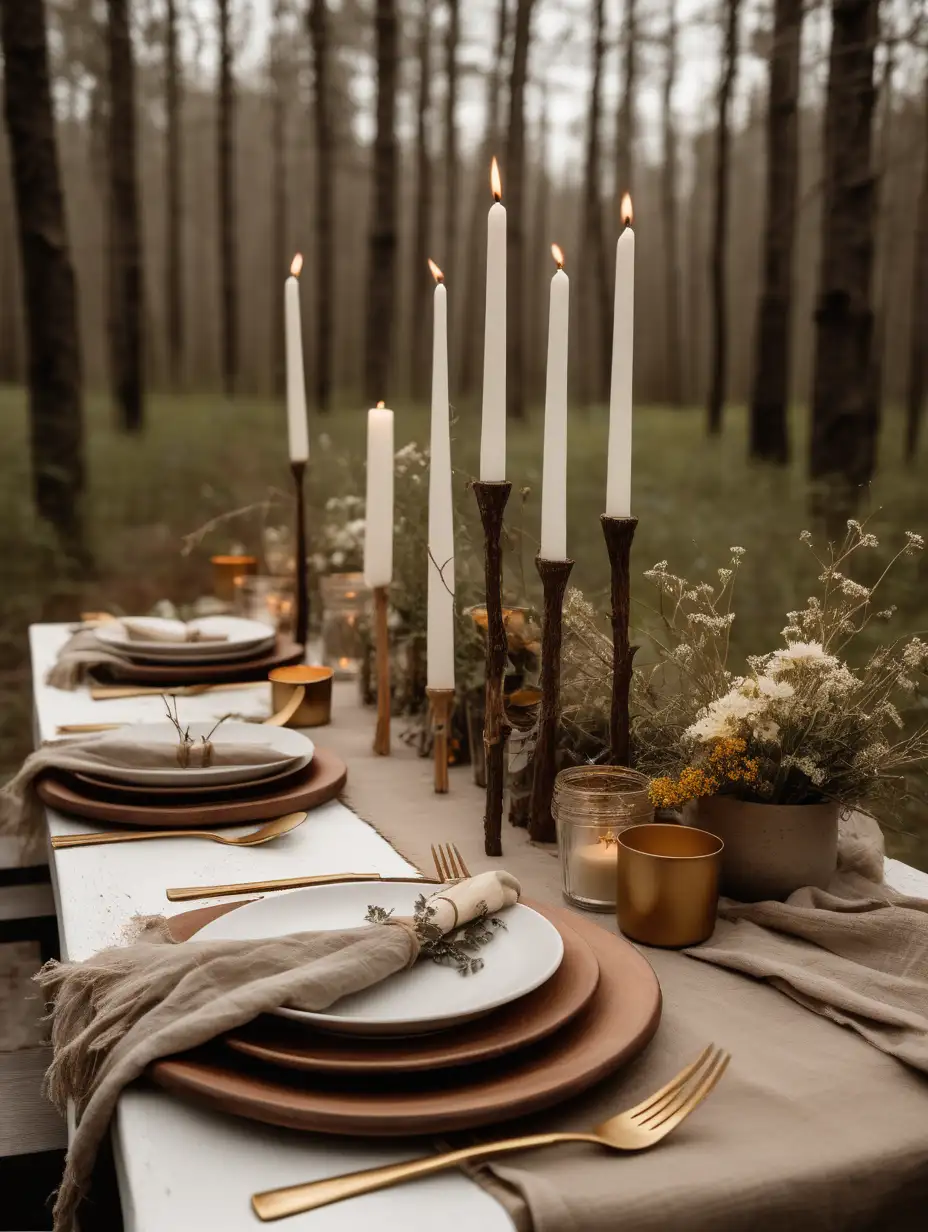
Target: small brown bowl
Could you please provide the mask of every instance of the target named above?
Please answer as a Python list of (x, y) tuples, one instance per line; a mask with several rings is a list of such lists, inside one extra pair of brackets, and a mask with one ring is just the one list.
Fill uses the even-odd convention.
[(290, 702), (296, 689), (303, 688), (303, 698), (295, 711), (286, 721), (286, 726), (295, 728), (318, 727), (331, 723), (333, 669), (325, 666), (298, 664), (276, 668), (268, 675), (272, 686), (272, 707), (275, 714), (283, 710)]

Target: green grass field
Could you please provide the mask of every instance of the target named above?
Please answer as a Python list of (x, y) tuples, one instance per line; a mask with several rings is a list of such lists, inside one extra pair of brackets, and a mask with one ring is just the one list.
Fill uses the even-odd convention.
[[(215, 516), (289, 490), (283, 406), (244, 399), (230, 404), (214, 396), (151, 397), (145, 437), (133, 440), (113, 432), (107, 400), (91, 397), (87, 410), (89, 484), (85, 512), (96, 569), (93, 578), (69, 579), (42, 528), (36, 524), (29, 499), (25, 393), (0, 388), (0, 426), (5, 440), (0, 462), (0, 554), (3, 584), (0, 596), (0, 687), (5, 691), (0, 727), (0, 765), (11, 766), (30, 743), (24, 632), (31, 620), (72, 618), (81, 607), (115, 603), (140, 610), (161, 597), (189, 600), (209, 589), (208, 557), (237, 539), (256, 547), (257, 519), (218, 529), (188, 556), (180, 556), (181, 538)], [(633, 618), (646, 623), (651, 596), (641, 573), (659, 559), (693, 579), (713, 575), (734, 543), (748, 549), (739, 582), (733, 644), (737, 653), (767, 650), (777, 639), (786, 613), (809, 593), (817, 570), (798, 533), (809, 524), (803, 466), (806, 440), (803, 416), (793, 417), (794, 464), (783, 471), (746, 463), (745, 413), (739, 407), (728, 412), (722, 440), (706, 440), (701, 412), (649, 407), (636, 411), (632, 501), (639, 523), (633, 554)], [(593, 598), (602, 598), (609, 574), (599, 522), (605, 491), (607, 416), (603, 408), (571, 411), (568, 466), (568, 548), (577, 561), (572, 580)], [(907, 469), (901, 463), (901, 421), (890, 414), (882, 434), (879, 473), (862, 508), (887, 551), (908, 528), (928, 535), (928, 501), (922, 467)], [(536, 586), (532, 560), (539, 516), (542, 424), (540, 412), (509, 428), (509, 474), (514, 484), (509, 523), (524, 531), (521, 559), (510, 557), (507, 584), (515, 591)], [(363, 491), (365, 410), (343, 407), (311, 422), (312, 438), (326, 432), (332, 445), (311, 470), (311, 505), (316, 520), (326, 497), (346, 490)], [(894, 631), (906, 634), (925, 629), (927, 560), (901, 561), (886, 597), (899, 608)], [(457, 411), (453, 434), (457, 508), (476, 526), (476, 511), (466, 484), (477, 468), (480, 414), (474, 405)], [(396, 406), (396, 444), (428, 442), (428, 409)], [(928, 832), (923, 837), (892, 835), (896, 852), (928, 868)]]

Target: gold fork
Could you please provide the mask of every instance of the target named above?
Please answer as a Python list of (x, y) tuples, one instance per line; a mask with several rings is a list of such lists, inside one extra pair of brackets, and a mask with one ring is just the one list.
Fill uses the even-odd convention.
[(695, 1061), (664, 1086), (640, 1103), (606, 1121), (589, 1132), (539, 1134), (476, 1145), (438, 1155), (252, 1195), (252, 1207), (261, 1220), (269, 1221), (312, 1210), (333, 1203), (455, 1167), (463, 1163), (508, 1153), (566, 1142), (586, 1142), (623, 1152), (647, 1149), (657, 1144), (683, 1121), (715, 1087), (729, 1062), (729, 1054), (710, 1045)]
[(470, 877), (471, 875), (460, 852), (455, 844), (440, 844), (436, 847), (433, 843), (430, 848), (438, 879), (443, 882), (455, 881)]

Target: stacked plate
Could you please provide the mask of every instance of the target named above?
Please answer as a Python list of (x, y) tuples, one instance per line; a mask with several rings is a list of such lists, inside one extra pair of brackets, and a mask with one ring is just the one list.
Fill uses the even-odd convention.
[[(348, 774), (343, 762), (332, 752), (316, 749), (311, 739), (296, 730), (242, 722), (191, 723), (188, 730), (195, 745), (208, 735), (214, 751), (212, 764), (180, 766), (171, 755), (178, 745), (177, 731), (167, 722), (134, 725), (99, 737), (99, 753), (90, 769), (52, 772), (38, 780), (37, 791), (43, 802), (67, 814), (123, 825), (163, 829), (206, 828), (268, 819), (318, 805), (338, 794)], [(119, 757), (109, 761), (105, 750), (115, 742), (119, 747)], [(138, 746), (138, 758), (133, 757), (132, 746)]]
[[(563, 909), (522, 902), (498, 914), (506, 924), (483, 953), (484, 969), (467, 977), (426, 960), (374, 988), (341, 1000), (323, 1014), (284, 1008), (183, 1057), (160, 1061), (151, 1069), (155, 1082), (226, 1111), (273, 1124), (318, 1131), (363, 1135), (436, 1133), (498, 1122), (545, 1108), (589, 1087), (643, 1049), (657, 1028), (661, 1008), (660, 985), (646, 960), (624, 940)], [(314, 887), (249, 903), (207, 908), (172, 918), (176, 938), (248, 940), (304, 931), (358, 926), (372, 904), (409, 916), (423, 884), (369, 882)]]
[[(248, 679), (265, 675), (273, 667), (299, 661), (303, 649), (288, 639), (279, 637), (275, 630), (257, 621), (227, 616), (211, 616), (185, 622), (148, 617), (102, 624), (94, 632), (102, 647), (117, 661), (104, 669), (115, 679), (143, 682), (201, 683), (213, 680)], [(95, 674), (104, 674), (102, 667)]]

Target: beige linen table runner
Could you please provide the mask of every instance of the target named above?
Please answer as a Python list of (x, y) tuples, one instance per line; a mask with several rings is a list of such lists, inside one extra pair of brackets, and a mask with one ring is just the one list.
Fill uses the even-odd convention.
[[(808, 1010), (768, 983), (675, 952), (643, 948), (662, 985), (664, 1008), (659, 1031), (643, 1056), (583, 1097), (531, 1119), (530, 1131), (587, 1129), (663, 1084), (711, 1041), (731, 1052), (733, 1060), (720, 1086), (686, 1123), (657, 1149), (630, 1157), (610, 1155), (591, 1146), (559, 1146), (480, 1169), (478, 1178), (504, 1202), (518, 1228), (542, 1232), (856, 1232), (905, 1232), (925, 1228), (928, 1199), (928, 1078), (871, 1045), (857, 1033)], [(482, 793), (472, 785), (469, 767), (453, 772), (448, 796), (433, 793), (430, 763), (397, 746), (391, 759), (375, 758), (370, 753), (371, 715), (356, 708), (347, 685), (336, 692), (336, 720), (327, 738), (351, 766), (348, 801), (405, 855), (424, 869), (430, 867), (430, 842), (456, 842), (473, 872), (496, 864), (482, 855)], [(503, 864), (518, 877), (525, 896), (561, 904), (560, 869), (553, 849), (531, 845), (525, 832), (503, 824)], [(615, 933), (615, 919), (603, 914), (596, 921)], [(516, 1124), (498, 1127), (500, 1135), (529, 1129)]]

